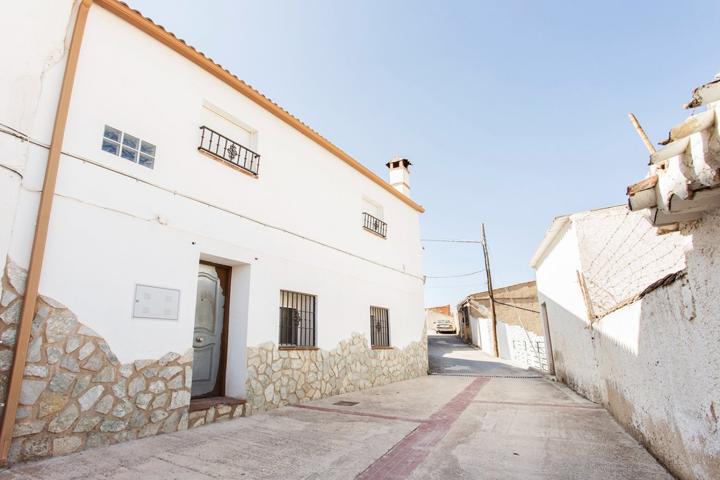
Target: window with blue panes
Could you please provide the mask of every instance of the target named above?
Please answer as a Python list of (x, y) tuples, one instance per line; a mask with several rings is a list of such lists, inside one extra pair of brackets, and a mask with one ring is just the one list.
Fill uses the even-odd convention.
[(102, 150), (148, 168), (154, 168), (155, 157), (156, 153), (156, 146), (137, 137), (121, 131), (113, 127), (106, 125), (104, 132), (102, 144)]

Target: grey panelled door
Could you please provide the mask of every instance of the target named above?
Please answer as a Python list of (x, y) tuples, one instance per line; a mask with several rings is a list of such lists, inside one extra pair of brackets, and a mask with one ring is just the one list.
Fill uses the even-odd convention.
[(225, 300), (220, 278), (215, 267), (210, 265), (200, 264), (199, 266), (195, 324), (193, 345), (194, 351), (191, 396), (201, 396), (212, 392), (216, 386), (220, 364)]

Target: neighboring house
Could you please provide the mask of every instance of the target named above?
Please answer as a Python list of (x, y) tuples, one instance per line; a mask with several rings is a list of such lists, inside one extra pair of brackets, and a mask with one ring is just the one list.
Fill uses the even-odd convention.
[[(493, 289), (497, 324), (498, 351), (500, 358), (516, 361), (527, 366), (544, 370), (548, 369), (546, 351), (539, 314), (535, 281), (531, 281)], [(489, 354), (494, 354), (492, 321), (491, 320), (491, 304), (488, 291), (473, 294), (465, 298), (458, 306), (461, 329), (461, 336), (467, 343), (471, 343)]]
[(68, 1), (12, 2), (3, 7), (5, 35), (14, 45), (6, 49), (0, 84), (5, 94), (0, 102), (0, 262), (3, 272), (0, 308), (0, 394), (5, 405), (0, 442), (0, 453), (12, 463), (187, 428), (244, 414), (243, 399), (254, 412), (427, 374), (419, 216), (423, 209), (409, 197), (409, 161), (398, 157), (387, 163), (392, 186), (252, 88), (147, 18), (114, 0)]
[(651, 157), (650, 177), (628, 188), (630, 210), (624, 206), (557, 217), (530, 262), (537, 272), (538, 294), (548, 329), (557, 377), (592, 400), (602, 404), (679, 479), (720, 479), (720, 324), (718, 320), (718, 299), (720, 295), (720, 212), (717, 207), (720, 162), (717, 114), (720, 84), (715, 81), (696, 90), (690, 108), (708, 104), (708, 110), (694, 115), (671, 131), (670, 142)]
[(454, 316), (450, 305), (445, 305), (443, 306), (425, 308), (426, 316), (426, 327), (429, 332), (438, 332), (437, 326), (438, 322), (443, 325), (449, 325), (452, 329), (452, 331), (446, 328), (442, 333), (457, 333), (458, 331), (456, 318)]

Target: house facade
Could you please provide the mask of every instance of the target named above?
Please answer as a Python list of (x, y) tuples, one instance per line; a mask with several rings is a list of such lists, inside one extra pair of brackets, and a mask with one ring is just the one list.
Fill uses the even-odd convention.
[[(495, 304), (498, 357), (517, 362), (523, 365), (545, 371), (549, 370), (545, 341), (541, 325), (541, 317), (538, 309), (536, 283), (531, 281), (493, 289)], [(491, 305), (488, 291), (469, 295), (458, 306), (461, 328), (461, 335), (464, 340), (489, 354), (494, 355), (494, 335), (491, 318)]]
[(6, 7), (7, 36), (28, 39), (8, 54), (0, 80), (6, 95), (0, 103), (0, 260), (2, 267), (0, 374), (5, 407), (0, 451), (9, 463), (49, 456), (195, 426), (252, 412), (414, 377), (427, 372), (419, 216), (424, 209), (409, 197), (409, 161), (397, 157), (386, 163), (393, 186), (217, 64), (137, 12), (114, 0), (67, 2), (16, 2)]
[(557, 378), (584, 396), (604, 406), (622, 426), (647, 448), (676, 476), (683, 479), (713, 479), (720, 473), (720, 439), (717, 416), (720, 354), (716, 295), (718, 283), (717, 263), (718, 213), (709, 212), (700, 220), (671, 231), (653, 224), (654, 213), (635, 212), (624, 205), (556, 217), (530, 263), (536, 271), (538, 294), (546, 338)]

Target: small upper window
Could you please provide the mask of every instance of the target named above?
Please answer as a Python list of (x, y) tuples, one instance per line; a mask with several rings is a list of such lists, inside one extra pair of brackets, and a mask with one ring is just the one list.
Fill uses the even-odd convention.
[(106, 125), (102, 143), (102, 150), (118, 156), (148, 168), (154, 168), (156, 146), (127, 133), (124, 133), (117, 129)]

